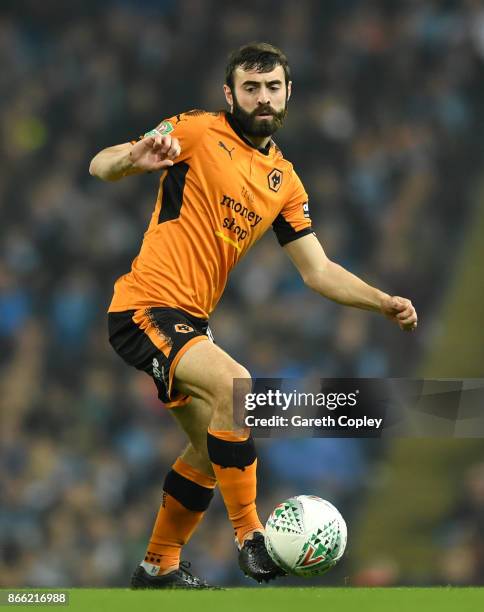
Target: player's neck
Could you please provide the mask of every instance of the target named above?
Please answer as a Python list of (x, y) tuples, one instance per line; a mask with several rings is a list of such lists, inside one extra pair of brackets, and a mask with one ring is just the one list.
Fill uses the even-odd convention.
[(265, 149), (270, 141), (271, 141), (271, 136), (255, 136), (247, 134), (243, 132), (246, 139), (250, 141), (256, 148), (261, 149)]

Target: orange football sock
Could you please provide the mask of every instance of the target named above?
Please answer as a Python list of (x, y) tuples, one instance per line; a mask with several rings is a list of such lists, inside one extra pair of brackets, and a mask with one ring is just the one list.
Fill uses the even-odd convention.
[(254, 443), (251, 436), (247, 437), (238, 436), (232, 432), (220, 431), (213, 431), (209, 429), (207, 436), (208, 451), (222, 496), (239, 544), (242, 544), (245, 537), (251, 531), (264, 529), (258, 516), (256, 506), (256, 495), (257, 481), (256, 477), (257, 461)]
[(163, 500), (158, 513), (142, 566), (151, 576), (166, 573), (179, 567), (181, 549), (183, 545), (187, 543), (201, 520), (213, 496), (213, 490), (216, 484), (215, 478), (203, 474), (182, 460), (178, 458), (166, 478), (164, 483)]

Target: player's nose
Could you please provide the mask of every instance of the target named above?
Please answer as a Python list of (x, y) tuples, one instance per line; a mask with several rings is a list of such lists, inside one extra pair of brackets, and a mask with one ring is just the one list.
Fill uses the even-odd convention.
[(262, 87), (261, 87), (259, 91), (258, 99), (257, 101), (259, 105), (266, 105), (270, 104), (270, 99), (269, 92), (266, 88)]

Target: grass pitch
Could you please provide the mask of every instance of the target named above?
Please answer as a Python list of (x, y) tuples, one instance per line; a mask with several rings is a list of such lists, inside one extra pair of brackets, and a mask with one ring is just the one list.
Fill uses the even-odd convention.
[[(134, 591), (127, 589), (67, 589), (70, 599), (69, 604), (64, 606), (14, 605), (11, 610), (25, 610), (42, 607), (55, 608), (60, 611), (118, 612), (148, 610), (171, 610), (175, 612), (252, 612), (316, 610), (336, 612), (432, 612), (477, 612), (484, 609), (484, 588), (437, 587), (431, 588), (237, 588), (215, 591)], [(22, 589), (27, 592), (34, 589)], [(6, 590), (2, 589), (4, 598)]]

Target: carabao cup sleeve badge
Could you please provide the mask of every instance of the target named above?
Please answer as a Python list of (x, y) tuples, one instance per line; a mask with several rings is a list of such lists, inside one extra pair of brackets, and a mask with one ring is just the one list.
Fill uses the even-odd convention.
[(148, 137), (160, 135), (160, 136), (164, 136), (168, 134), (174, 130), (172, 123), (168, 121), (163, 121), (155, 128), (144, 134), (144, 137)]

